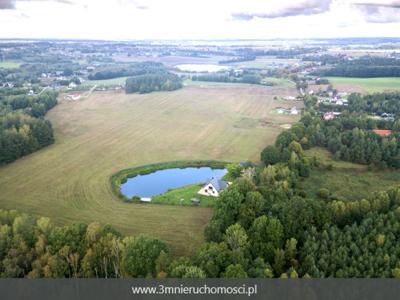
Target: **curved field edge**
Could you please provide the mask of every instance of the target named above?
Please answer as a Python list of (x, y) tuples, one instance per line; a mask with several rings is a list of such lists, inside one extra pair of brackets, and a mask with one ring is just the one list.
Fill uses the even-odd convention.
[[(273, 98), (296, 93), (293, 89), (272, 88), (249, 86), (248, 87), (186, 88), (172, 92), (160, 92), (142, 95), (117, 92), (94, 92), (78, 101), (63, 100), (45, 116), (53, 124), (56, 142), (52, 145), (0, 168), (0, 207), (6, 209), (14, 209), (37, 216), (49, 217), (59, 225), (98, 222), (103, 225), (109, 224), (125, 235), (148, 234), (162, 239), (170, 245), (174, 255), (192, 255), (204, 240), (203, 232), (212, 215), (212, 208), (204, 206), (195, 207), (179, 205), (136, 205), (123, 201), (111, 190), (110, 177), (119, 170), (159, 162), (167, 162), (183, 160), (258, 161), (260, 152), (266, 144), (273, 143), (276, 137), (283, 129), (281, 124), (291, 124), (297, 121), (298, 117), (279, 115), (272, 112), (276, 106), (289, 107), (294, 104)], [(256, 126), (243, 126), (242, 119), (260, 120)]]
[[(196, 161), (191, 161), (183, 160), (181, 161), (175, 161), (159, 163), (150, 164), (121, 170), (113, 174), (110, 178), (110, 182), (112, 190), (119, 198), (125, 201), (129, 201), (130, 199), (122, 194), (120, 190), (120, 186), (127, 181), (127, 179), (135, 177), (139, 175), (144, 175), (152, 173), (157, 171), (174, 168), (178, 168), (180, 169), (193, 167), (197, 168), (204, 167), (209, 167), (215, 169), (221, 168), (225, 168), (228, 162), (210, 160)], [(157, 202), (158, 205), (162, 203)]]

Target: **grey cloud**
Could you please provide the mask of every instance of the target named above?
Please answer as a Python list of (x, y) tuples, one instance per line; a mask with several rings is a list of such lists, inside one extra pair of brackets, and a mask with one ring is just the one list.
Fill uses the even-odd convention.
[[(44, 1), (55, 2), (73, 5), (82, 5), (79, 0), (0, 0), (0, 9), (15, 9), (15, 3), (18, 1), (22, 2), (37, 1)], [(148, 7), (137, 2), (133, 0), (116, 0), (120, 3), (126, 2), (133, 3), (136, 7), (138, 9), (143, 10), (148, 9)], [(87, 5), (83, 4), (84, 8), (85, 7)]]
[(380, 3), (378, 2), (358, 3), (352, 4), (361, 11), (363, 15), (365, 20), (372, 23), (391, 23), (400, 22), (400, 0), (395, 0), (397, 1), (392, 1), (388, 3)]
[(0, 0), (0, 9), (11, 9), (15, 8), (15, 1), (13, 0)]
[(320, 14), (329, 11), (330, 5), (333, 0), (305, 0), (301, 1), (298, 1), (289, 5), (284, 6), (279, 9), (273, 10), (268, 10), (268, 3), (266, 3), (266, 10), (262, 12), (241, 12), (232, 14), (232, 17), (237, 20), (251, 20), (256, 17), (261, 18), (271, 18), (269, 19), (277, 18), (294, 16), (303, 15), (309, 15)]
[[(15, 9), (15, 5), (17, 1), (24, 2), (28, 2), (33, 0), (0, 0), (0, 9)], [(47, 0), (61, 3), (70, 4), (75, 4), (71, 1), (67, 0)], [(36, 0), (37, 1), (46, 1), (46, 0)]]

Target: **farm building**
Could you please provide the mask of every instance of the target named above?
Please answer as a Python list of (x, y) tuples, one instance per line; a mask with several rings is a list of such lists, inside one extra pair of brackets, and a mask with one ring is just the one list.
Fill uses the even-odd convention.
[(199, 190), (198, 194), (208, 196), (218, 197), (220, 193), (221, 192), (227, 188), (230, 184), (229, 182), (216, 178), (212, 178), (206, 185)]
[(286, 109), (281, 107), (277, 107), (276, 110), (278, 114), (284, 114), (286, 111)]
[(299, 113), (298, 109), (296, 107), (292, 107), (290, 111), (290, 114), (294, 115), (298, 115)]
[(293, 96), (288, 96), (284, 97), (284, 100), (289, 101), (293, 101), (297, 100), (297, 98)]

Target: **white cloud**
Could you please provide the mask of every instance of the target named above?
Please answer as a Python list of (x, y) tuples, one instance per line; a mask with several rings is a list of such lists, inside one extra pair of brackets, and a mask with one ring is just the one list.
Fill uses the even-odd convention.
[[(174, 39), (257, 38), (343, 37), (352, 36), (400, 36), (399, 25), (400, 20), (393, 19), (393, 11), (399, 12), (392, 4), (400, 1), (340, 0), (202, 0), (111, 0), (106, 1), (92, 0), (16, 0), (14, 9), (9, 9), (11, 1), (0, 0), (0, 26), (0, 37), (65, 38), (109, 39)], [(365, 12), (365, 7), (371, 7), (368, 9), (376, 12), (372, 21)], [(237, 20), (234, 16), (242, 16), (241, 20)]]

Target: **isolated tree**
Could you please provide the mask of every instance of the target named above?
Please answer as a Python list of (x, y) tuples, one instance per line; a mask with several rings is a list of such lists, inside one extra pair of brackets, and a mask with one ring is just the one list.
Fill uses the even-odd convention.
[(271, 165), (273, 165), (281, 161), (281, 154), (280, 150), (276, 147), (272, 145), (268, 145), (261, 153), (261, 160), (266, 166)]

